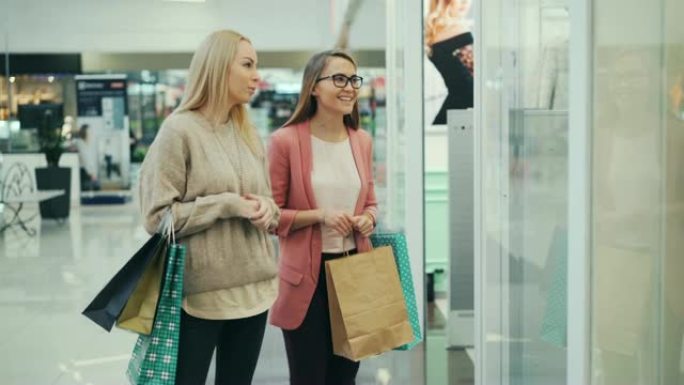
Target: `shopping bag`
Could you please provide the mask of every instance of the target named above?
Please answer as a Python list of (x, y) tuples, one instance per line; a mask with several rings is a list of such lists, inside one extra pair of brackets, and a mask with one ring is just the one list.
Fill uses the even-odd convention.
[(162, 247), (149, 263), (135, 289), (129, 298), (123, 310), (117, 319), (116, 326), (120, 328), (147, 335), (151, 333), (164, 280), (166, 253), (166, 247)]
[(356, 361), (391, 350), (412, 341), (413, 335), (395, 262), (391, 247), (382, 247), (363, 253), (327, 261), (325, 265), (334, 354)]
[(546, 305), (542, 322), (541, 339), (561, 348), (567, 347), (567, 260), (568, 253), (567, 229), (563, 227), (559, 227), (554, 230), (553, 237), (549, 252), (548, 261), (548, 269), (551, 275), (551, 281), (548, 289)]
[(395, 348), (395, 350), (409, 350), (420, 343), (422, 340), (422, 333), (420, 325), (420, 321), (412, 275), (410, 260), (405, 235), (401, 233), (379, 233), (371, 235), (370, 239), (373, 247), (377, 248), (391, 245), (399, 275), (403, 294), (413, 334), (413, 340), (407, 344)]
[(150, 335), (140, 335), (137, 340), (126, 373), (131, 385), (174, 385), (175, 379), (180, 331), (184, 266), (186, 250), (183, 245), (173, 244), (168, 247), (165, 272), (162, 291), (157, 308), (156, 317), (153, 328)]
[(150, 262), (162, 249), (164, 245), (164, 236), (155, 233), (135, 254), (115, 275), (95, 297), (82, 313), (84, 315), (109, 332), (123, 310), (127, 302), (148, 266)]

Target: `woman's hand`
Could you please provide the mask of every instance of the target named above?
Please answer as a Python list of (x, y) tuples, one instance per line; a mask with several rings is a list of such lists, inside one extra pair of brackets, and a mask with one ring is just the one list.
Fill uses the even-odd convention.
[(242, 202), (242, 206), (240, 210), (239, 216), (246, 219), (250, 219), (254, 217), (260, 208), (260, 202), (255, 200), (248, 199), (243, 196)]
[(321, 223), (329, 227), (333, 228), (336, 232), (342, 236), (346, 237), (353, 231), (354, 227), (354, 222), (352, 216), (343, 211), (333, 210), (321, 210)]
[(354, 229), (360, 233), (365, 237), (369, 237), (373, 233), (374, 227), (373, 221), (371, 220), (369, 215), (364, 214), (352, 217), (354, 224)]
[(252, 194), (247, 194), (245, 197), (246, 200), (250, 202), (256, 203), (257, 207), (256, 211), (248, 218), (253, 225), (261, 230), (268, 231), (271, 224), (276, 213), (267, 198)]

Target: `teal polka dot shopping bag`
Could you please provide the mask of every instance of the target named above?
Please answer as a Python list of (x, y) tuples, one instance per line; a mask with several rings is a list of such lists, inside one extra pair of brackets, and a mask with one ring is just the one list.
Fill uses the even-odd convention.
[(422, 341), (422, 334), (420, 326), (419, 317), (414, 286), (413, 282), (410, 262), (405, 234), (399, 233), (377, 233), (370, 236), (373, 247), (391, 246), (395, 257), (395, 260), (398, 270), (407, 310), (414, 337), (412, 342), (396, 348), (394, 350), (410, 350)]

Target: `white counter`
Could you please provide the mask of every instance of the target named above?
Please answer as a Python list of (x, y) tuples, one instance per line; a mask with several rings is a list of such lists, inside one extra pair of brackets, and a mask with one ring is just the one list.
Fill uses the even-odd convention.
[[(71, 168), (71, 186), (70, 199), (72, 208), (80, 206), (80, 167), (77, 153), (65, 153), (60, 157), (59, 166)], [(25, 164), (30, 170), (40, 167), (47, 167), (47, 162), (43, 153), (21, 153), (11, 154), (3, 153), (3, 174), (15, 163), (20, 162)], [(33, 175), (33, 185), (36, 186), (35, 173)]]

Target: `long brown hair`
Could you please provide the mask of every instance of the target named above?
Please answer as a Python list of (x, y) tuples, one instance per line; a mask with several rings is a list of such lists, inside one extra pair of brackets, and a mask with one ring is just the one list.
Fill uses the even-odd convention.
[(183, 98), (176, 111), (194, 111), (206, 105), (211, 119), (214, 124), (225, 123), (226, 119), (232, 121), (233, 125), (253, 153), (258, 155), (261, 153), (255, 129), (250, 120), (244, 104), (237, 104), (229, 111), (225, 111), (228, 104), (228, 86), (229, 68), (235, 59), (238, 45), (240, 41), (251, 42), (243, 35), (233, 30), (219, 30), (209, 35), (200, 45), (194, 54), (190, 65), (186, 90)]
[[(304, 122), (311, 119), (315, 114), (317, 110), (317, 100), (312, 94), (315, 85), (329, 59), (333, 57), (338, 57), (349, 61), (357, 68), (357, 63), (349, 54), (341, 50), (328, 50), (316, 54), (309, 59), (304, 71), (302, 85), (297, 105), (293, 114), (284, 126), (292, 125)], [(358, 100), (357, 98), (351, 113), (344, 115), (343, 119), (344, 125), (353, 129), (358, 129), (360, 120), (359, 113)]]

